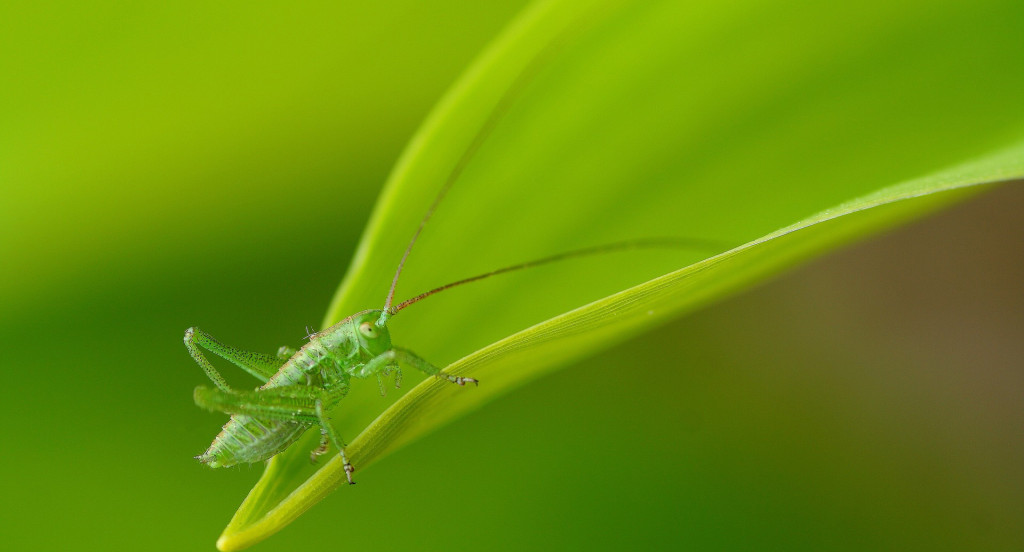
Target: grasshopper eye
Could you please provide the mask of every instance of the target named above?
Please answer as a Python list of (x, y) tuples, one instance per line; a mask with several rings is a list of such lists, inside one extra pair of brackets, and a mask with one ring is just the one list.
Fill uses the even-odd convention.
[(370, 322), (363, 322), (359, 327), (360, 332), (366, 337), (372, 339), (377, 337), (377, 331), (374, 327)]

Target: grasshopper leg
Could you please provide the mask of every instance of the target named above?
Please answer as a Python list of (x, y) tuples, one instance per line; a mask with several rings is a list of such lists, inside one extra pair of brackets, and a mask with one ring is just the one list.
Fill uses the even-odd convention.
[(363, 366), (360, 375), (364, 377), (379, 371), (391, 364), (398, 362), (403, 362), (427, 374), (446, 379), (452, 383), (463, 386), (467, 383), (478, 385), (479, 381), (474, 378), (441, 373), (441, 369), (408, 350), (397, 347), (393, 348), (371, 359)]
[(191, 356), (203, 369), (211, 380), (222, 390), (227, 391), (231, 389), (224, 377), (216, 370), (202, 352), (201, 347), (229, 361), (245, 370), (264, 383), (279, 370), (284, 361), (270, 355), (238, 349), (224, 344), (215, 339), (211, 335), (196, 327), (186, 329), (184, 340), (186, 346)]
[(349, 485), (356, 484), (353, 480), (352, 475), (354, 468), (347, 458), (345, 451), (346, 445), (334, 428), (325, 414), (323, 402), (319, 397), (315, 401), (315, 410), (319, 419), (319, 424), (321, 427), (322, 435), (326, 435), (332, 443), (338, 450), (341, 458)]
[(320, 442), (317, 448), (310, 452), (310, 462), (315, 464), (320, 456), (328, 452), (330, 442), (326, 430), (321, 427), (321, 435)]
[(318, 397), (317, 389), (305, 386), (293, 385), (254, 391), (213, 389), (200, 386), (194, 390), (194, 401), (200, 407), (233, 415), (237, 414), (254, 417), (254, 418), (317, 423), (318, 419), (315, 409), (315, 402)]
[(353, 484), (352, 475), (354, 468), (347, 458), (344, 448), (346, 444), (334, 428), (326, 414), (325, 401), (329, 403), (338, 400), (347, 393), (347, 385), (326, 390), (298, 385), (270, 388), (256, 391), (226, 390), (197, 387), (194, 393), (195, 403), (201, 407), (230, 414), (239, 414), (261, 419), (296, 421), (318, 424), (321, 428), (321, 444), (310, 456), (314, 458), (326, 452), (328, 441), (338, 449), (349, 484)]

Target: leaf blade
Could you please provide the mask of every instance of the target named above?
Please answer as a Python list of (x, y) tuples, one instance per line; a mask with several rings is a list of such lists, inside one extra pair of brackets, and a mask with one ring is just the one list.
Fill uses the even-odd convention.
[[(417, 316), (435, 321), (433, 329), (407, 326), (405, 317), (393, 323), (393, 334), (417, 341), (416, 350), (432, 359), (457, 358), (468, 351), (477, 351), (454, 363), (448, 369), (480, 375), (486, 384), (479, 391), (453, 390), (431, 381), (420, 384), (377, 418), (382, 403), (369, 392), (344, 403), (340, 409), (352, 416), (348, 426), (359, 433), (347, 451), (360, 470), (394, 448), (537, 374), (642, 328), (607, 323), (609, 319), (623, 316), (620, 293), (608, 294), (626, 288), (627, 303), (645, 304), (636, 286), (667, 286), (683, 265), (691, 286), (697, 276), (714, 279), (681, 294), (689, 299), (678, 307), (660, 305), (651, 322), (722, 295), (737, 285), (775, 271), (805, 253), (840, 242), (841, 232), (818, 244), (812, 240), (783, 252), (778, 244), (787, 240), (803, 241), (795, 230), (823, 224), (839, 217), (928, 194), (1022, 176), (1020, 146), (980, 163), (964, 165), (924, 179), (866, 194), (881, 182), (927, 164), (921, 152), (900, 155), (875, 154), (876, 168), (859, 169), (857, 156), (876, 149), (852, 135), (843, 143), (851, 152), (823, 146), (820, 152), (826, 160), (809, 161), (793, 170), (795, 184), (779, 181), (769, 194), (742, 181), (752, 173), (720, 161), (717, 175), (687, 196), (665, 184), (637, 202), (643, 205), (607, 218), (608, 207), (634, 191), (620, 174), (643, 173), (647, 159), (670, 158), (679, 145), (694, 138), (678, 138), (670, 144), (652, 146), (653, 153), (627, 149), (616, 157), (614, 146), (624, 141), (580, 145), (574, 159), (615, 157), (602, 167), (613, 175), (601, 181), (608, 185), (581, 199), (578, 212), (527, 205), (530, 220), (560, 217), (541, 229), (519, 229), (507, 222), (492, 224), (497, 234), (511, 227), (523, 237), (506, 248), (520, 257), (504, 256), (490, 249), (469, 248), (487, 268), (593, 242), (580, 242), (589, 231), (622, 239), (623, 228), (642, 229), (647, 236), (667, 227), (687, 233), (693, 226), (664, 226), (659, 219), (651, 223), (643, 207), (661, 213), (673, 213), (658, 204), (675, 205), (679, 197), (708, 197), (721, 204), (708, 209), (723, 215), (722, 220), (698, 219), (696, 226), (707, 225), (708, 237), (735, 240), (740, 235), (748, 245), (704, 261), (699, 258), (673, 259), (667, 265), (663, 258), (636, 263), (643, 268), (564, 297), (550, 290), (566, 284), (556, 280), (553, 284), (528, 276), (519, 279), (547, 305), (543, 308), (493, 302), (473, 305), (473, 300), (449, 296), (447, 308), (427, 303)], [(426, 123), (394, 171), (348, 274), (328, 313), (327, 323), (360, 309), (374, 306), (427, 202), (473, 139), (494, 106), (515, 85), (517, 74), (589, 8), (585, 3), (539, 3), (481, 58)], [(467, 253), (444, 251), (444, 244), (454, 241), (481, 243), (481, 237), (459, 233), (473, 224), (479, 204), (500, 209), (510, 198), (479, 191), (489, 176), (511, 170), (497, 153), (512, 152), (508, 157), (536, 161), (532, 170), (563, 176), (570, 184), (555, 197), (574, 198), (584, 191), (587, 178), (603, 177), (585, 166), (568, 162), (559, 166), (558, 156), (516, 140), (526, 128), (554, 117), (553, 110), (596, 79), (592, 66), (619, 63), (628, 68), (637, 50), (656, 57), (652, 50), (667, 43), (647, 40), (645, 34), (657, 22), (672, 21), (664, 13), (676, 8), (666, 4), (644, 9), (609, 3), (614, 18), (593, 16), (597, 22), (555, 59), (473, 162), (410, 261), (442, 259), (434, 272), (444, 272), (448, 281), (473, 272), (472, 265), (454, 261)], [(303, 446), (296, 446), (276, 458), (225, 532), (225, 547), (253, 543), (284, 526), (332, 490), (342, 479), (335, 459), (307, 479), (300, 467), (305, 455)], [(804, 108), (819, 118), (805, 124), (813, 129), (792, 128), (795, 125), (778, 117), (789, 113), (778, 104), (743, 91), (728, 94), (713, 114), (699, 118), (688, 131), (693, 136), (699, 131), (711, 132), (710, 145), (730, 144), (725, 150), (766, 167), (771, 166), (755, 148), (746, 147), (753, 122), (777, 128), (794, 152), (799, 139), (834, 128), (845, 120), (830, 112)], [(787, 101), (826, 101), (829, 105), (853, 105), (865, 101), (863, 90), (836, 98), (829, 96), (846, 91), (831, 80), (835, 70), (823, 52), (805, 53), (806, 44), (768, 43), (791, 57), (777, 73), (756, 74), (749, 80), (764, 85), (767, 82)], [(868, 14), (848, 25), (833, 22), (813, 35), (841, 58), (856, 58), (856, 42), (851, 38), (867, 29), (895, 36), (908, 29), (906, 15), (895, 9), (874, 19)], [(610, 90), (574, 116), (546, 127), (554, 136), (549, 145), (570, 145), (569, 137), (586, 136), (595, 112), (648, 83), (660, 87), (655, 72), (636, 70), (636, 80), (640, 83), (605, 82)], [(716, 40), (750, 23), (749, 18), (737, 21), (706, 6), (708, 29), (703, 36), (670, 42), (665, 64), (694, 54), (692, 50), (702, 40)], [(566, 339), (545, 341), (545, 332), (571, 318), (578, 330), (586, 319), (572, 318), (589, 311), (600, 327), (576, 342)], [(631, 113), (640, 122), (608, 117), (612, 128), (656, 128), (675, 137), (667, 122), (655, 120), (650, 110)], [(751, 66), (742, 47), (723, 56), (734, 64), (717, 76), (723, 81), (743, 79)], [(421, 269), (411, 269), (399, 289), (433, 286)], [(931, 79), (946, 78), (935, 54), (919, 51)], [(651, 101), (657, 107), (671, 106), (679, 81), (672, 81)], [(864, 88), (892, 78), (894, 70), (882, 61)], [(871, 120), (882, 128), (896, 106), (881, 101)], [(833, 204), (837, 206), (770, 232), (780, 222), (801, 218), (793, 215)], [(942, 152), (947, 161), (974, 151), (966, 141)], [(957, 25), (962, 9), (954, 5), (943, 12), (940, 25)], [(676, 166), (674, 159), (666, 165), (675, 176), (701, 173), (692, 164)], [(500, 368), (534, 359), (536, 370), (514, 374)], [(876, 225), (907, 216), (921, 207), (891, 210)], [(979, 128), (1001, 128), (991, 113), (978, 113)], [(482, 293), (501, 299), (513, 283), (489, 284), (492, 289)], [(1019, 108), (999, 114), (1019, 127), (1024, 115)], [(816, 13), (793, 19), (801, 25), (817, 25)], [(796, 87), (817, 85), (828, 93), (802, 93)], [(487, 325), (464, 313), (488, 311)], [(433, 413), (430, 424), (416, 423), (416, 414)], [(746, 119), (734, 115), (737, 106), (757, 114)], [(933, 102), (949, 104), (961, 98), (954, 93)], [(907, 135), (880, 136), (898, 146)], [(748, 200), (740, 203), (730, 196), (742, 189)], [(679, 109), (678, 117), (696, 113), (688, 107)], [(909, 115), (907, 120), (923, 120), (927, 113)], [(918, 62), (916, 58), (897, 66), (902, 70)], [(860, 170), (851, 177), (836, 167)], [(515, 188), (528, 198), (533, 187)], [(971, 68), (962, 68), (958, 76), (973, 76)], [(784, 82), (794, 75), (805, 79), (794, 84)], [(917, 75), (903, 80), (913, 89)], [(839, 203), (844, 197), (860, 197), (852, 202)], [(530, 328), (499, 340), (525, 325)], [(590, 282), (569, 281), (585, 289)], [(501, 317), (494, 315), (496, 305), (503, 310)], [(877, 52), (865, 57), (877, 61)]]
[[(666, 308), (663, 299), (679, 292), (678, 288), (695, 285), (686, 279), (696, 276), (706, 285), (718, 287), (713, 293), (720, 295), (722, 283), (717, 274), (761, 246), (774, 240), (783, 240), (797, 232), (846, 216), (891, 204), (964, 188), (1015, 180), (1024, 178), (1024, 143), (1003, 153), (920, 180), (894, 186), (816, 215), (743, 246), (543, 322), (475, 352), (448, 366), (445, 371), (457, 375), (479, 377), (491, 383), (482, 396), (459, 402), (449, 383), (434, 379), (423, 381), (378, 417), (347, 449), (352, 462), (367, 467), (386, 454), (503, 393), (579, 356), (600, 349), (593, 345), (581, 346), (578, 341), (597, 342), (606, 348), (665, 318), (696, 307), (704, 298), (700, 292), (682, 293), (683, 301)], [(346, 482), (344, 469), (339, 457), (334, 457), (320, 470), (256, 523), (237, 533), (222, 536), (218, 546), (228, 550), (242, 549), (279, 530)], [(790, 258), (791, 263), (808, 253), (797, 251)], [(745, 282), (733, 280), (724, 287), (737, 287)], [(530, 370), (509, 370), (511, 366), (529, 366)], [(657, 318), (652, 318), (654, 308), (660, 309)], [(744, 277), (755, 278), (757, 272)]]

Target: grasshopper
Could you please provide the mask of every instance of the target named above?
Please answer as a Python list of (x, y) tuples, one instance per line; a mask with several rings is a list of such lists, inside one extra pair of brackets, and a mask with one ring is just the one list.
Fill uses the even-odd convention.
[[(401, 382), (400, 362), (461, 386), (480, 383), (476, 379), (445, 374), (440, 369), (409, 350), (393, 346), (387, 324), (389, 318), (409, 305), (444, 289), (488, 276), (483, 275), (444, 286), (392, 306), (395, 288), (405, 262), (423, 228), (451, 185), (450, 180), (442, 189), (421, 221), (398, 266), (383, 309), (358, 312), (322, 331), (308, 335), (308, 342), (297, 350), (284, 345), (273, 355), (241, 350), (222, 343), (195, 326), (186, 330), (184, 341), (189, 353), (216, 385), (215, 389), (200, 386), (194, 390), (194, 400), (199, 407), (232, 415), (205, 453), (194, 458), (214, 468), (266, 460), (287, 448), (313, 426), (319, 426), (321, 434), (319, 446), (311, 452), (310, 458), (313, 463), (333, 445), (339, 452), (349, 484), (354, 484), (352, 477), (354, 469), (345, 454), (345, 443), (326, 416), (348, 393), (352, 378), (376, 377), (383, 393), (383, 378), (394, 372), (397, 387)], [(202, 348), (237, 365), (264, 383), (254, 391), (233, 389), (203, 354)]]
[[(213, 381), (218, 388), (197, 387), (194, 394), (196, 405), (230, 414), (230, 419), (205, 453), (195, 458), (214, 468), (265, 460), (284, 450), (315, 424), (321, 428), (320, 445), (311, 454), (311, 462), (327, 452), (329, 443), (338, 449), (350, 485), (354, 469), (345, 456), (345, 444), (326, 416), (347, 394), (352, 378), (384, 377), (396, 371), (396, 384), (400, 384), (400, 361), (429, 374), (442, 377), (455, 384), (478, 383), (476, 379), (443, 374), (440, 369), (408, 350), (392, 346), (386, 323), (377, 324), (380, 319), (386, 319), (387, 310), (370, 310), (355, 314), (328, 328), (309, 337), (309, 341), (296, 351), (285, 346), (280, 348), (276, 356), (240, 350), (223, 344), (198, 328), (189, 328), (185, 334), (185, 343), (191, 355)], [(231, 361), (264, 382), (256, 391), (232, 389), (205, 357), (200, 347)]]
[[(184, 341), (189, 352), (217, 388), (196, 387), (193, 398), (198, 406), (232, 415), (205, 453), (194, 458), (213, 468), (266, 460), (284, 450), (315, 425), (322, 432), (319, 446), (310, 453), (312, 463), (333, 445), (341, 457), (349, 484), (353, 484), (353, 467), (345, 455), (345, 443), (326, 415), (347, 395), (353, 378), (364, 379), (376, 376), (383, 392), (383, 378), (394, 372), (396, 385), (400, 387), (402, 363), (460, 386), (480, 383), (474, 378), (446, 374), (439, 368), (409, 350), (393, 345), (387, 323), (389, 318), (410, 305), (441, 291), (500, 274), (575, 257), (641, 247), (692, 246), (692, 242), (670, 239), (633, 240), (576, 250), (506, 267), (440, 286), (393, 306), (393, 295), (406, 258), (434, 208), (430, 209), (408, 246), (396, 272), (383, 309), (360, 311), (326, 329), (308, 336), (309, 341), (297, 350), (282, 345), (276, 355), (241, 350), (224, 344), (195, 326), (186, 330)], [(261, 380), (263, 385), (253, 391), (232, 388), (203, 354), (202, 348), (227, 360)]]

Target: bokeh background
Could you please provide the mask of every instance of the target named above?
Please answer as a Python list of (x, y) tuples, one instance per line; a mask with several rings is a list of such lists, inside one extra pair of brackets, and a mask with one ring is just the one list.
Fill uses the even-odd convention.
[[(262, 469), (208, 470), (194, 461), (224, 421), (193, 406), (190, 392), (206, 379), (180, 343), (184, 328), (198, 324), (231, 344), (260, 351), (300, 342), (306, 327), (319, 324), (391, 165), (432, 105), (524, 2), (394, 1), (373, 4), (127, 4), (115, 2), (3, 5), (0, 12), (0, 321), (3, 503), (0, 507), (0, 548), (7, 550), (208, 550)], [(1024, 192), (1012, 183), (923, 222), (843, 251), (525, 387), (383, 460), (256, 550), (322, 548), (448, 550), (576, 548), (604, 549), (1011, 550), (1024, 548), (1024, 292)], [(234, 382), (245, 374), (224, 370)]]

